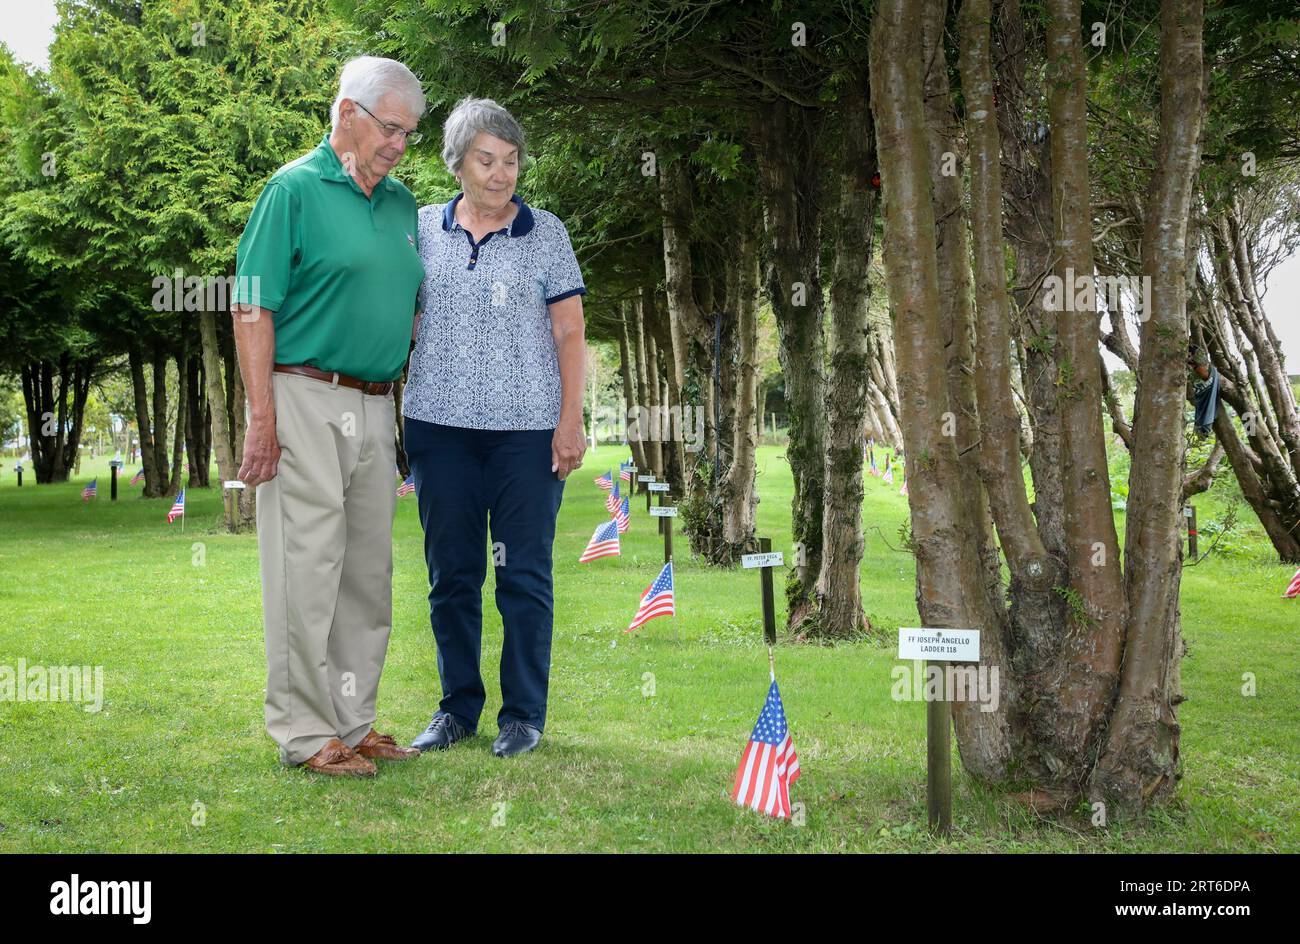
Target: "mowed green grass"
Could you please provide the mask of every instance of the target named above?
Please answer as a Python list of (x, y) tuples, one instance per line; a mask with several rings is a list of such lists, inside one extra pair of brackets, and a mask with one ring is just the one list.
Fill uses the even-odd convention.
[[(282, 767), (262, 725), (264, 662), (256, 538), (222, 534), (218, 491), (193, 490), (185, 530), (165, 522), (166, 501), (141, 501), (138, 486), (109, 503), (107, 461), (87, 462), (78, 478), (64, 485), (15, 488), (10, 459), (0, 479), (0, 664), (104, 666), (104, 709), (92, 714), (71, 703), (0, 702), (0, 851), (894, 851), (1300, 851), (1299, 603), (1279, 599), (1290, 574), (1256, 539), (1248, 553), (1208, 559), (1184, 578), (1183, 750), (1186, 772), (1176, 804), (1144, 818), (1094, 828), (1084, 814), (1044, 820), (970, 781), (954, 757), (954, 835), (944, 842), (925, 832), (924, 706), (891, 700), (894, 643), (866, 641), (829, 647), (780, 642), (776, 670), (804, 774), (791, 793), (803, 807), (803, 825), (774, 821), (729, 803), (733, 771), (769, 685), (757, 572), (712, 570), (692, 561), (678, 536), (678, 618), (654, 620), (632, 635), (623, 633), (642, 591), (662, 564), (662, 542), (639, 500), (620, 557), (579, 566), (577, 558), (605, 511), (592, 475), (616, 465), (626, 450), (602, 446), (567, 487), (556, 540), (556, 622), (548, 730), (540, 750), (509, 762), (492, 757), (501, 626), (492, 601), (492, 577), (485, 588), (484, 670), (489, 697), (478, 737), (448, 752), (382, 768), (376, 780), (333, 780)], [(414, 497), (400, 500), (395, 531), (394, 629), (379, 699), (380, 728), (405, 742), (422, 729), (440, 697)], [(868, 536), (861, 580), (867, 612), (886, 639), (917, 621), (911, 558), (893, 549), (908, 506), (893, 488), (868, 478), (864, 508)], [(781, 449), (761, 448), (759, 531), (789, 551), (791, 477)], [(98, 474), (101, 497), (85, 504), (78, 491)], [(1257, 694), (1242, 695), (1243, 673), (1254, 673)]]

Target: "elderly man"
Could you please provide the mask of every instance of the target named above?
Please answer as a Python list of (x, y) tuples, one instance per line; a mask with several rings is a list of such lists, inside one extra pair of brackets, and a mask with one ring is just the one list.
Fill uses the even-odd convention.
[(374, 775), (374, 759), (403, 760), (419, 754), (373, 729), (377, 691), (391, 628), (391, 526), (395, 509), (394, 380), (400, 377), (412, 334), (417, 292), (424, 274), (416, 246), (417, 208), (411, 192), (388, 175), (419, 136), (415, 129), (426, 103), (418, 81), (406, 66), (392, 60), (365, 56), (346, 63), (331, 113), (332, 129), (314, 150), (281, 168), (271, 177), (257, 201), (238, 247), (235, 338), (250, 411), (239, 478), (256, 491), (268, 674), (265, 711), (267, 732), (279, 744), (281, 761), (325, 775)]
[(581, 413), (586, 351), (581, 297), (587, 292), (563, 222), (551, 213), (526, 205), (514, 192), (526, 145), (520, 125), (494, 101), (470, 98), (460, 102), (445, 121), (442, 157), (464, 192), (446, 204), (420, 209), (420, 251), (426, 270), (418, 328), (403, 403), (405, 442), (415, 482), (430, 580), (430, 613), (443, 696), (430, 724), (412, 745), (422, 750), (445, 749), (474, 732), (486, 698), (479, 665), (489, 522), (493, 544), (497, 604), (504, 632), (500, 671), (502, 700), (493, 752), (504, 758), (537, 747), (545, 724), (553, 620), (552, 544), (566, 476), (580, 465), (586, 446)]

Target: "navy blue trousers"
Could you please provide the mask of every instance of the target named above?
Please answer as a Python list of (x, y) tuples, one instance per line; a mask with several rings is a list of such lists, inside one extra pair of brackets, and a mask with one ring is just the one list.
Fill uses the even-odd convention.
[[(476, 730), (486, 696), (481, 674), (482, 594), (489, 556), (495, 564), (495, 601), (503, 623), (503, 646), (500, 667), (501, 707), (498, 726), (515, 719), (544, 730), (553, 624), (552, 546), (565, 483), (551, 471), (553, 430), (496, 431), (443, 426), (405, 417), (405, 443), (416, 490), (430, 584), (430, 616), (443, 695), (439, 709), (452, 715), (471, 731)], [(487, 547), (489, 526), (493, 547)]]

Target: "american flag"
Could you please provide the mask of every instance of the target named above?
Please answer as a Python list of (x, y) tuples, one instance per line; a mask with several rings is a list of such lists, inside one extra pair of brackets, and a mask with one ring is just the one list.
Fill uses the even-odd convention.
[(626, 632), (634, 630), (650, 619), (660, 616), (675, 616), (672, 562), (668, 561), (658, 576), (642, 595), (639, 607)]
[(625, 464), (620, 464), (620, 473), (619, 478), (625, 482), (631, 482), (631, 474), (629, 466)]
[(181, 489), (179, 493), (167, 515), (167, 519), (168, 523), (172, 523), (178, 517), (184, 516), (185, 512), (185, 490)]
[(594, 482), (604, 490), (608, 491), (612, 489), (613, 483), (612, 471), (608, 471), (602, 475), (595, 478)]
[(128, 484), (132, 486), (138, 483), (144, 479), (144, 473), (142, 467), (131, 479)]
[(398, 487), (396, 491), (396, 496), (400, 497), (415, 492), (415, 487), (413, 479), (413, 475), (409, 475), (405, 479)]
[(1300, 570), (1298, 570), (1291, 580), (1291, 581), (1282, 597), (1286, 598), (1294, 598), (1300, 595)]
[(881, 478), (884, 483), (892, 485), (893, 483), (893, 471), (891, 466), (887, 466)]
[(83, 501), (97, 497), (97, 478), (95, 478), (82, 490), (81, 497)]
[(630, 503), (628, 498), (624, 497), (618, 507), (612, 512), (613, 516), (613, 520), (617, 523), (617, 529), (620, 534), (625, 533), (628, 529), (630, 522)]
[(899, 494), (903, 496), (907, 496), (909, 494), (907, 484), (907, 480), (904, 475), (904, 479), (900, 489)]
[(615, 482), (610, 492), (606, 497), (605, 504), (607, 511), (613, 514), (620, 503), (620, 492), (619, 483)]
[(871, 451), (870, 457), (869, 474), (873, 476), (873, 477), (878, 476), (879, 472), (874, 457), (874, 451)]
[(736, 803), (778, 818), (787, 818), (791, 815), (789, 788), (800, 776), (799, 762), (790, 737), (777, 684), (773, 678), (765, 704), (744, 750), (737, 770), (732, 796)]
[(586, 562), (608, 556), (620, 556), (620, 550), (617, 524), (612, 520), (597, 527), (586, 549), (580, 557), (579, 562)]

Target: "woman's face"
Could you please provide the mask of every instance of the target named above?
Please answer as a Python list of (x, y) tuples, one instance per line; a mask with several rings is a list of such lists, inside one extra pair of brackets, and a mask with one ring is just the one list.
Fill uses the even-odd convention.
[(458, 175), (466, 197), (480, 213), (495, 214), (504, 211), (515, 192), (518, 172), (518, 147), (486, 132), (479, 132), (465, 155)]

